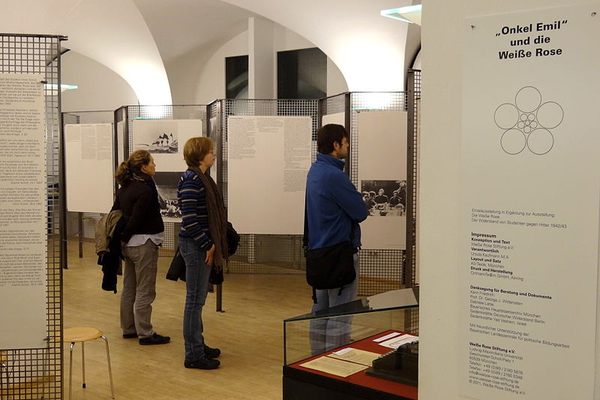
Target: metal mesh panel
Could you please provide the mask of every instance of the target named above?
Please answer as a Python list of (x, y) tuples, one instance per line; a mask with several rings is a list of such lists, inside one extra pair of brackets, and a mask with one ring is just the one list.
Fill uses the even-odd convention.
[[(128, 142), (124, 144), (125, 148), (124, 153), (128, 156), (135, 150), (133, 147), (133, 138), (134, 132), (133, 125), (133, 121), (137, 119), (146, 120), (199, 119), (203, 121), (203, 130), (206, 135), (207, 131), (207, 105), (201, 105), (138, 105), (125, 107), (125, 115), (127, 116)], [(177, 247), (178, 241), (179, 223), (169, 222), (165, 222), (165, 231), (164, 240), (159, 255), (164, 256), (171, 255), (173, 250)]]
[(408, 131), (408, 180), (409, 184), (407, 187), (407, 232), (406, 230), (407, 244), (404, 284), (413, 288), (416, 284), (416, 277), (417, 273), (416, 268), (417, 263), (416, 256), (416, 237), (417, 205), (418, 163), (418, 143), (420, 127), (419, 123), (420, 119), (421, 77), (421, 71), (415, 70), (408, 70), (408, 122), (409, 126)]
[[(402, 287), (403, 278), (403, 265), (406, 251), (385, 249), (370, 249), (360, 251), (360, 261), (361, 277), (359, 281), (358, 293), (362, 296), (367, 296)], [(379, 111), (407, 111), (407, 97), (405, 92), (352, 92), (350, 96), (350, 135), (351, 139), (350, 170), (350, 178), (356, 187), (358, 187), (358, 162), (361, 150), (358, 145), (358, 136), (360, 127), (358, 125), (358, 116), (360, 112)]]
[(47, 347), (38, 349), (13, 349), (0, 351), (0, 397), (10, 399), (62, 399), (62, 286), (61, 249), (58, 232), (63, 228), (61, 214), (62, 203), (60, 181), (60, 92), (58, 88), (60, 84), (60, 57), (62, 37), (54, 36), (0, 34), (0, 73), (38, 73), (44, 75), (46, 83), (44, 91), (45, 96), (47, 157), (46, 161), (48, 190), (47, 293), (47, 324), (48, 336)]
[[(266, 235), (250, 234), (241, 236), (240, 245), (234, 257), (230, 260), (227, 272), (240, 273), (291, 273), (300, 272), (303, 268), (302, 235)], [(221, 156), (219, 166), (220, 186), (227, 206), (227, 159), (227, 117), (233, 116), (312, 116), (312, 137), (315, 141), (319, 122), (318, 115), (318, 101), (302, 99), (276, 100), (241, 100), (225, 99), (211, 107), (211, 113), (215, 111), (215, 116), (220, 112), (220, 130), (215, 131), (220, 137), (220, 149)], [(312, 158), (315, 158), (315, 146), (312, 145)]]
[[(409, 70), (407, 75), (408, 99), (408, 146), (408, 171), (407, 200), (407, 232), (406, 230), (407, 244), (406, 259), (404, 265), (405, 274), (404, 281), (405, 285), (413, 287), (418, 285), (416, 277), (417, 276), (416, 227), (417, 215), (418, 171), (418, 149), (420, 126), (421, 76), (421, 71), (417, 70)], [(412, 310), (405, 315), (407, 325), (415, 327), (415, 334), (418, 334), (419, 318), (419, 314), (418, 310)]]
[[(347, 97), (350, 95), (347, 93), (343, 93), (338, 95), (333, 96), (322, 99), (320, 103), (320, 113), (321, 117), (334, 114), (343, 113), (344, 115), (344, 121), (348, 113), (347, 106)], [(316, 140), (316, 136), (312, 139)], [(321, 127), (323, 124), (321, 122)]]

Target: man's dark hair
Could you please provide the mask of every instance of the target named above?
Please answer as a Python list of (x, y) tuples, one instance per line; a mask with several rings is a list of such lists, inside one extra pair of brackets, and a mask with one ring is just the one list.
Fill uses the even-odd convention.
[(344, 126), (336, 124), (328, 124), (323, 126), (318, 130), (317, 135), (317, 148), (319, 153), (325, 154), (329, 154), (334, 151), (334, 143), (338, 142), (341, 146), (342, 140), (345, 136), (349, 141), (349, 135)]

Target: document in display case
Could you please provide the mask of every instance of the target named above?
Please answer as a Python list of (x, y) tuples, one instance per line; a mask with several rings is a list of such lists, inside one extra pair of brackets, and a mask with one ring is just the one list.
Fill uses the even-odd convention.
[(417, 399), (416, 379), (402, 381), (388, 379), (368, 373), (382, 356), (395, 351), (401, 346), (418, 341), (418, 288), (409, 288), (386, 292), (327, 309), (320, 312), (302, 315), (284, 320), (284, 352), (283, 385), (284, 400), (292, 400), (306, 398), (313, 400), (324, 398), (365, 399)]

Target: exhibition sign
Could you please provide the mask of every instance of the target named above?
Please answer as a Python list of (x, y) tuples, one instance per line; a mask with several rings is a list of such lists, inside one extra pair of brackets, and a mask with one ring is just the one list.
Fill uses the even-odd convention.
[(599, 4), (564, 8), (555, 8), (473, 18), (465, 20), (465, 40), (461, 158), (461, 244), (459, 268), (462, 334), (457, 339), (463, 365), (458, 366), (462, 394), (469, 398), (485, 400), (508, 399), (593, 399), (594, 387), (599, 221), (599, 177), (598, 152), (600, 137), (595, 117), (600, 99), (600, 85), (597, 76), (600, 66), (599, 49), (595, 41), (600, 35)]
[(257, 117), (231, 116), (227, 119), (228, 127), (228, 217), (240, 234), (302, 234), (304, 225), (304, 200), (307, 174), (311, 163), (311, 151), (312, 117), (284, 117), (262, 116)]
[(48, 195), (46, 159), (45, 122), (45, 106), (43, 88), (44, 76), (36, 74), (0, 74), (0, 149), (0, 167), (3, 172), (0, 177), (0, 349), (29, 348), (39, 348), (47, 346), (46, 295), (47, 267), (47, 225)]
[(361, 224), (362, 244), (362, 249), (406, 249), (406, 241), (407, 159), (407, 111), (361, 111), (358, 115), (358, 144), (357, 149), (351, 149), (351, 155), (358, 158), (358, 184), (366, 206), (369, 210), (369, 217)]
[(71, 212), (83, 212), (106, 213), (112, 208), (114, 191), (113, 134), (112, 124), (106, 123), (104, 124), (69, 124), (65, 126), (65, 167), (67, 202), (67, 210)]

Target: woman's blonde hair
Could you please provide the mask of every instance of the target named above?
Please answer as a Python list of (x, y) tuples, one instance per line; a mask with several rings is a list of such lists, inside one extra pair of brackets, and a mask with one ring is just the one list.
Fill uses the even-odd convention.
[(121, 163), (118, 168), (115, 174), (115, 177), (118, 183), (122, 185), (126, 184), (131, 181), (133, 173), (141, 171), (142, 166), (147, 165), (151, 162), (152, 158), (151, 153), (146, 150), (136, 150), (129, 156), (128, 160)]
[(183, 151), (184, 159), (186, 163), (189, 167), (199, 167), (200, 161), (202, 161), (207, 154), (214, 148), (214, 142), (212, 139), (205, 137), (194, 137), (187, 140), (184, 146)]

